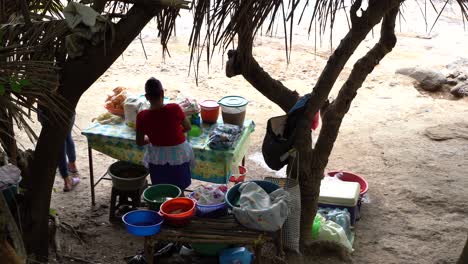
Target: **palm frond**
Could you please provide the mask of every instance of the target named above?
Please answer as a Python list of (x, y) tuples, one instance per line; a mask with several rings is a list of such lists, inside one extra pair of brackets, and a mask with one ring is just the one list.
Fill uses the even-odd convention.
[(23, 129), (32, 141), (36, 139), (36, 134), (28, 123), (36, 118), (29, 113), (33, 112), (37, 112), (37, 107), (36, 102), (40, 102), (43, 105), (52, 110), (53, 116), (56, 120), (64, 120), (66, 108), (64, 102), (56, 93), (56, 89), (58, 86), (58, 78), (57, 69), (51, 62), (43, 61), (20, 61), (16, 62), (0, 62), (0, 104), (2, 108), (6, 109), (19, 129)]
[(64, 7), (61, 0), (23, 0), (19, 1), (11, 0), (0, 0), (0, 19), (0, 23), (5, 23), (10, 20), (12, 16), (23, 16), (21, 5), (22, 1), (25, 1), (27, 8), (29, 15), (32, 19), (36, 21), (40, 21), (45, 18), (49, 18), (49, 20), (58, 19), (63, 19), (63, 14), (62, 12)]

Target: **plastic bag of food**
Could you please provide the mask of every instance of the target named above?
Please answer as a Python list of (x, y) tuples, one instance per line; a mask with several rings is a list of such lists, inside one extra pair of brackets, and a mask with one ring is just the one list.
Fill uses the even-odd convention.
[(224, 185), (217, 185), (213, 184), (211, 185), (201, 185), (195, 188), (192, 195), (197, 200), (199, 204), (204, 205), (211, 205), (218, 204), (224, 202), (225, 193), (227, 192), (227, 187)]
[(347, 209), (331, 208), (320, 208), (319, 207), (318, 212), (322, 215), (328, 220), (332, 221), (340, 225), (344, 230), (347, 236), (350, 241), (352, 240), (351, 223), (351, 221), (350, 214)]
[(102, 125), (107, 124), (119, 124), (123, 122), (124, 121), (122, 118), (122, 117), (109, 113), (103, 113), (97, 117), (92, 119), (92, 122), (96, 122), (95, 121)]
[(354, 251), (351, 243), (346, 234), (345, 230), (338, 224), (330, 220), (328, 220), (320, 214), (317, 214), (315, 219), (313, 228), (316, 229), (318, 234), (313, 234), (313, 238), (320, 240), (333, 241), (337, 242), (341, 244), (352, 252)]
[(105, 107), (110, 113), (123, 116), (124, 114), (124, 102), (127, 96), (126, 88), (122, 87), (118, 87), (113, 89), (113, 94), (108, 96), (105, 102)]
[(179, 95), (176, 99), (177, 104), (181, 107), (187, 117), (189, 117), (194, 114), (200, 112), (200, 109), (198, 104), (196, 100), (194, 99)]
[(238, 126), (227, 124), (220, 124), (210, 133), (209, 137), (209, 141), (208, 145), (213, 149), (224, 150), (232, 148), (237, 141), (240, 136), (242, 129)]

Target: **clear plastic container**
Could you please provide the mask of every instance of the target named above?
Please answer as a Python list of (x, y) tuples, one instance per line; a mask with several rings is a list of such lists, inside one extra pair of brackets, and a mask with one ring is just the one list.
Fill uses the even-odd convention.
[(221, 106), (223, 122), (229, 124), (237, 125), (242, 127), (245, 119), (246, 110), (248, 102), (244, 97), (238, 96), (226, 96), (219, 100), (218, 103)]

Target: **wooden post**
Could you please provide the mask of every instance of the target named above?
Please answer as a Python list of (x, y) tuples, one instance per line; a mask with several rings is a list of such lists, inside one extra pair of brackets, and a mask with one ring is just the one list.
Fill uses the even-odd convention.
[(255, 241), (253, 248), (254, 246), (254, 252), (255, 256), (254, 263), (257, 264), (261, 264), (262, 262), (261, 256), (262, 252), (263, 243), (260, 241), (256, 242)]
[(153, 242), (151, 237), (147, 236), (146, 236), (144, 241), (144, 253), (146, 260), (146, 261), (148, 264), (152, 264), (154, 263), (153, 250)]

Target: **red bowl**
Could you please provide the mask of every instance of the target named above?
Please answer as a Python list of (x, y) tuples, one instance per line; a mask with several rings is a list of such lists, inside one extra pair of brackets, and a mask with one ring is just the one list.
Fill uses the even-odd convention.
[(360, 196), (362, 196), (367, 193), (369, 187), (367, 182), (364, 178), (360, 176), (349, 172), (339, 171), (334, 171), (332, 172), (328, 172), (328, 175), (332, 177), (334, 177), (336, 174), (341, 173), (343, 174), (341, 178), (340, 179), (344, 181), (351, 182), (356, 182), (360, 184)]
[(171, 225), (178, 226), (182, 226), (188, 224), (195, 214), (196, 212), (196, 202), (190, 198), (182, 197), (178, 197), (180, 198), (175, 198), (167, 201), (162, 204), (160, 208), (160, 212), (165, 220), (165, 222)]

